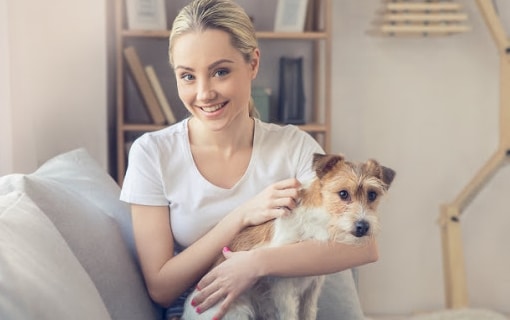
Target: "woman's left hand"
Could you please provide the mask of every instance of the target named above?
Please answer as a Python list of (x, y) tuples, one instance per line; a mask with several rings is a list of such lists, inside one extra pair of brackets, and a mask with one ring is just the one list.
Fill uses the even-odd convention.
[(258, 277), (254, 268), (252, 251), (247, 251), (231, 252), (227, 247), (222, 250), (226, 260), (214, 268), (201, 279), (197, 286), (199, 292), (194, 298), (192, 303), (196, 308), (197, 312), (202, 312), (220, 302), (219, 310), (213, 319), (221, 319), (226, 313), (232, 302), (257, 281)]

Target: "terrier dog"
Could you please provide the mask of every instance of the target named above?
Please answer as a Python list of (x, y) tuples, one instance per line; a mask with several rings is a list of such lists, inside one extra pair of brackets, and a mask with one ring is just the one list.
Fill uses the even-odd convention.
[[(375, 236), (379, 228), (376, 212), (380, 198), (386, 193), (395, 175), (395, 171), (381, 165), (373, 159), (363, 163), (347, 162), (342, 155), (328, 155), (314, 154), (312, 166), (317, 176), (308, 185), (300, 190), (300, 199), (296, 208), (287, 216), (275, 219), (264, 224), (245, 228), (233, 241), (230, 247), (233, 251), (248, 250), (265, 246), (278, 246), (306, 240), (332, 241), (362, 246), (370, 237)], [(250, 289), (241, 295), (231, 306), (223, 320), (255, 320), (259, 319), (270, 320), (316, 320), (318, 298), (325, 276), (292, 277), (290, 278), (268, 277), (260, 280)], [(218, 312), (215, 306), (199, 315), (191, 305), (191, 301), (196, 291), (187, 298), (183, 320), (210, 319)], [(225, 259), (221, 257), (216, 264)]]

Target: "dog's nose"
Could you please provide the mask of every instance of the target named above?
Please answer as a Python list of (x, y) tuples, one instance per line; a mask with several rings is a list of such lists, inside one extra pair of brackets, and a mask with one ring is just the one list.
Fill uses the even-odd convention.
[(365, 220), (357, 220), (355, 224), (355, 230), (354, 235), (357, 237), (361, 237), (365, 236), (368, 232), (370, 228), (370, 224)]

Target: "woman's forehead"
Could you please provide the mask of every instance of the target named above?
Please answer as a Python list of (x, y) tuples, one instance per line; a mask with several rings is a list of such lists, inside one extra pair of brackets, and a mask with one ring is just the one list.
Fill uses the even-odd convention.
[(176, 65), (180, 62), (199, 60), (209, 60), (213, 61), (226, 58), (231, 59), (242, 57), (241, 52), (232, 46), (230, 35), (225, 31), (213, 29), (209, 29), (202, 31), (190, 32), (182, 35), (175, 39), (172, 50), (173, 59)]

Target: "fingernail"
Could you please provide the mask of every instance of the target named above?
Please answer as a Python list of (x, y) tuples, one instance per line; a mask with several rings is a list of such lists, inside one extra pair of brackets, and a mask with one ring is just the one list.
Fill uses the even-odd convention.
[(230, 249), (228, 247), (224, 247), (223, 250), (223, 252), (230, 252)]
[(211, 320), (219, 320), (219, 318), (217, 317), (213, 317), (213, 319)]
[(197, 313), (201, 313), (201, 309), (198, 307), (195, 309)]
[(194, 308), (197, 304), (195, 300), (192, 300), (191, 303), (191, 304)]
[(197, 284), (196, 289), (198, 291), (202, 290), (201, 289)]

